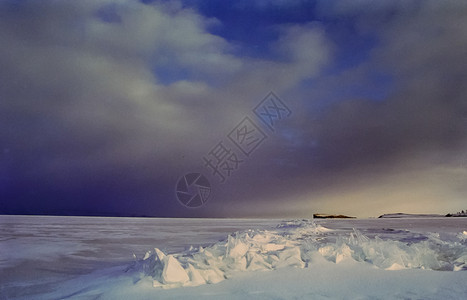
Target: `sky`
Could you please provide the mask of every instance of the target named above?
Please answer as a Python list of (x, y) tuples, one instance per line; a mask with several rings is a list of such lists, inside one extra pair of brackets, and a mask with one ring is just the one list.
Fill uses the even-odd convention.
[(258, 0), (221, 1), (209, 0), (154, 1), (114, 0), (52, 1), (0, 0), (0, 214), (36, 214), (180, 217), (310, 217), (314, 213), (345, 214), (360, 217), (374, 217), (384, 213), (447, 213), (467, 209), (467, 4), (463, 1), (367, 0), (350, 1)]

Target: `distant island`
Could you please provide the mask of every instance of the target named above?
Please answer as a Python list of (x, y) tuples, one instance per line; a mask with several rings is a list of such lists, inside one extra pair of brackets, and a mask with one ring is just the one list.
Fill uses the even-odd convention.
[(467, 217), (467, 209), (466, 211), (462, 210), (463, 211), (460, 211), (456, 213), (453, 214), (449, 213), (445, 216), (448, 217)]
[(430, 217), (428, 218), (435, 217), (444, 217), (444, 215), (438, 214), (416, 214), (398, 213), (392, 213), (390, 214), (384, 214), (379, 216), (378, 218), (425, 218)]
[(461, 211), (453, 214), (449, 213), (445, 215), (437, 214), (417, 214), (397, 213), (393, 213), (380, 215), (378, 218), (422, 218), (443, 217), (467, 217), (467, 211)]
[(313, 214), (313, 218), (318, 219), (335, 219), (337, 218), (342, 219), (340, 218), (353, 219), (357, 217), (353, 217), (344, 215), (340, 215), (322, 214)]

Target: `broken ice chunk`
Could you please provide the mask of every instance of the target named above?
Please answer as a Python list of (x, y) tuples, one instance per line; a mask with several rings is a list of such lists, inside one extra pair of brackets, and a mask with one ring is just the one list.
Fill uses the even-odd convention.
[(189, 281), (189, 277), (187, 273), (184, 269), (180, 264), (176, 258), (171, 255), (169, 255), (164, 258), (164, 267), (161, 278), (163, 283), (167, 284), (176, 283), (180, 283), (182, 284), (188, 281)]

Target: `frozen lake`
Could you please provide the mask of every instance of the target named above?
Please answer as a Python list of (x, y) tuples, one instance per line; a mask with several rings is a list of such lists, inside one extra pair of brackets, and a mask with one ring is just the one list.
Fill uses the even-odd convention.
[[(239, 219), (177, 219), (21, 216), (0, 216), (0, 299), (20, 298), (29, 299), (72, 298), (89, 299), (114, 298), (118, 289), (122, 298), (182, 298), (188, 295), (202, 297), (243, 298), (268, 298), (267, 289), (261, 290), (261, 286), (269, 285), (285, 274), (290, 278), (299, 277), (293, 284), (279, 289), (275, 294), (280, 299), (308, 297), (318, 290), (316, 296), (327, 298), (343, 297), (341, 286), (360, 286), (351, 277), (335, 286), (328, 281), (321, 282), (319, 287), (314, 287), (311, 281), (317, 284), (327, 276), (331, 279), (356, 270), (369, 281), (379, 276), (381, 286), (375, 285), (366, 292), (359, 291), (357, 295), (370, 298), (404, 298), (404, 289), (415, 294), (406, 298), (428, 297), (432, 294), (434, 299), (442, 293), (449, 298), (465, 299), (467, 295), (467, 274), (463, 260), (467, 259), (466, 242), (462, 233), (467, 230), (467, 218), (314, 220), (324, 230), (318, 230), (307, 222), (285, 223), (281, 220)], [(281, 268), (270, 265), (268, 272), (250, 272), (234, 265), (221, 265), (233, 275), (226, 271), (225, 280), (220, 283), (170, 289), (155, 288), (145, 283), (147, 279), (135, 281), (135, 274), (141, 270), (130, 269), (135, 260), (133, 254), (141, 261), (146, 252), (156, 247), (166, 254), (174, 254), (181, 262), (199, 254), (200, 245), (214, 252), (222, 248), (228, 235), (235, 232), (246, 233), (246, 237), (269, 239), (269, 245), (276, 247), (263, 255), (273, 253), (280, 258), (285, 248), (301, 250), (303, 263), (301, 267), (291, 264)], [(431, 251), (440, 260), (439, 269), (423, 262), (418, 265), (408, 263), (403, 270), (386, 270), (387, 259), (383, 260), (372, 252), (378, 245), (395, 246), (404, 251), (406, 245), (411, 245), (403, 255), (409, 255)], [(337, 264), (341, 261), (342, 243), (341, 238), (354, 234), (354, 228), (364, 236), (357, 241), (348, 241), (352, 255), (348, 257), (353, 264), (347, 263)], [(400, 294), (391, 294), (390, 282), (397, 284), (397, 278), (403, 278), (407, 286), (401, 284)], [(419, 281), (424, 278), (440, 286), (436, 291), (425, 290)], [(310, 271), (321, 273), (320, 279), (310, 277), (310, 283), (303, 280)], [(246, 245), (252, 254), (253, 246), (239, 238), (232, 243)], [(367, 255), (359, 261), (358, 250)], [(321, 252), (323, 261), (314, 256)], [(262, 230), (257, 232), (248, 233), (249, 229)], [(410, 280), (417, 286), (411, 289)], [(263, 274), (259, 280), (255, 274)], [(290, 291), (294, 284), (299, 286)]]

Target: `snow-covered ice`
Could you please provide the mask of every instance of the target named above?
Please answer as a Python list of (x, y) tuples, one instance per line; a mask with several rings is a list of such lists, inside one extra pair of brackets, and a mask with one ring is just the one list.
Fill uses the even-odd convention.
[(63, 299), (67, 298), (94, 299), (185, 299), (271, 299), (330, 299), (352, 298), (401, 299), (466, 299), (467, 292), (467, 219), (453, 218), (334, 220), (263, 220), (175, 219), (28, 217), (0, 216), (0, 299)]

